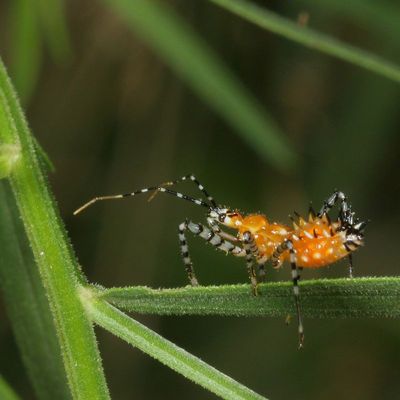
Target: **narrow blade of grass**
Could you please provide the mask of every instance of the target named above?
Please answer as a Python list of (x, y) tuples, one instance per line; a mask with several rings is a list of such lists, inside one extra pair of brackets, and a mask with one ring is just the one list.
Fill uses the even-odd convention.
[[(256, 297), (251, 295), (250, 285), (233, 285), (198, 287), (188, 287), (176, 289), (152, 289), (145, 287), (137, 287), (102, 289), (98, 290), (98, 296), (122, 309), (135, 312), (165, 315), (214, 315), (237, 316), (274, 316), (285, 317), (289, 314), (295, 314), (295, 307), (293, 297), (293, 286), (291, 282), (259, 284), (259, 291), (260, 295)], [(302, 312), (304, 316), (317, 318), (400, 318), (400, 278), (385, 278), (332, 279), (301, 281), (300, 286)]]
[(12, 27), (11, 39), (12, 63), (11, 74), (15, 83), (18, 93), (20, 93), (23, 103), (27, 102), (31, 96), (36, 84), (42, 59), (42, 50), (41, 45), (39, 23), (35, 5), (33, 1), (29, 0), (16, 0), (11, 3), (10, 11), (11, 15)]
[(284, 170), (294, 166), (295, 156), (284, 136), (271, 118), (267, 116), (260, 105), (209, 47), (198, 36), (186, 23), (164, 4), (146, 0), (103, 0), (106, 4), (122, 17), (134, 31), (144, 39), (187, 84), (225, 119), (233, 128), (253, 149), (280, 169)]
[(384, 35), (386, 41), (391, 42), (398, 46), (398, 38), (400, 34), (400, 26), (399, 22), (400, 8), (398, 3), (384, 1), (356, 0), (347, 1), (335, 0), (301, 0), (298, 4), (303, 6), (314, 7), (330, 12), (333, 16), (345, 16), (356, 22), (363, 24), (369, 31), (379, 36)]
[[(8, 178), (11, 184), (13, 195), (37, 264), (45, 293), (49, 302), (57, 332), (69, 385), (73, 397), (85, 399), (108, 399), (109, 395), (103, 371), (92, 324), (87, 318), (77, 295), (77, 289), (82, 278), (70, 245), (66, 238), (66, 234), (36, 154), (34, 142), (3, 63), (0, 59), (0, 143), (18, 146), (21, 153)], [(9, 298), (6, 302), (11, 303), (14, 298)]]
[(65, 17), (64, 6), (68, 3), (61, 0), (35, 0), (34, 2), (37, 8), (37, 12), (41, 22), (41, 26), (44, 38), (48, 45), (48, 47), (53, 58), (56, 62), (61, 63), (67, 62), (72, 53), (71, 45)]
[(0, 374), (0, 399), (5, 400), (19, 400), (19, 398), (17, 395), (4, 379)]
[(109, 331), (177, 372), (208, 390), (216, 394), (222, 398), (231, 400), (248, 399), (266, 399), (259, 395), (187, 352), (123, 313), (111, 305), (104, 301), (93, 297), (91, 289), (82, 288), (81, 295), (82, 301), (85, 305), (88, 313), (95, 323)]
[(315, 31), (310, 28), (301, 26), (268, 10), (248, 1), (240, 0), (208, 0), (262, 28), (270, 31), (305, 46), (333, 56), (381, 75), (400, 83), (400, 67), (392, 62), (386, 60), (382, 57), (348, 44), (342, 42), (325, 34)]
[[(39, 274), (20, 219), (8, 184), (4, 180), (0, 185), (0, 240), (2, 244), (2, 250), (0, 254), (0, 287), (4, 296), (8, 317), (11, 323), (18, 347), (37, 397), (42, 400), (65, 399), (71, 399), (62, 362), (61, 354), (51, 313)], [(4, 398), (0, 394), (0, 399)]]

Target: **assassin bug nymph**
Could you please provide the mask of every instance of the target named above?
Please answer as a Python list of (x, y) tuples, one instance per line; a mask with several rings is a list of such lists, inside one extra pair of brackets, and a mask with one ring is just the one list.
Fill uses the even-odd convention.
[[(349, 260), (349, 273), (352, 278), (352, 253), (363, 243), (364, 231), (366, 223), (355, 218), (345, 195), (337, 189), (324, 203), (319, 212), (315, 213), (311, 206), (307, 221), (295, 213), (296, 217), (292, 218), (293, 227), (270, 221), (263, 215), (257, 214), (242, 215), (237, 211), (218, 205), (194, 175), (190, 174), (176, 180), (159, 185), (124, 194), (95, 197), (74, 212), (76, 215), (97, 201), (126, 198), (153, 191), (152, 197), (159, 192), (168, 194), (203, 207), (207, 209), (207, 226), (187, 219), (179, 225), (179, 242), (184, 265), (191, 285), (197, 286), (198, 282), (189, 253), (186, 237), (186, 230), (200, 237), (218, 249), (238, 257), (245, 257), (247, 270), (250, 278), (253, 294), (257, 295), (258, 281), (265, 281), (265, 263), (270, 259), (274, 268), (280, 268), (284, 261), (288, 260), (291, 265), (294, 297), (297, 314), (299, 342), (299, 347), (303, 347), (304, 333), (300, 307), (299, 290), (300, 271), (304, 268), (321, 268), (347, 256)], [(194, 183), (203, 195), (201, 200), (170, 189), (166, 187), (180, 183), (186, 181)], [(337, 203), (339, 207), (338, 219), (331, 221), (328, 213)], [(221, 226), (231, 228), (237, 231), (236, 236), (224, 231)]]

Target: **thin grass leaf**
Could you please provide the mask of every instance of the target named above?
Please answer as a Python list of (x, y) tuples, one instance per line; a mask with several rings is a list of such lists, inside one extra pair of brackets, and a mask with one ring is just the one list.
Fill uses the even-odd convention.
[(11, 57), (12, 61), (11, 74), (18, 92), (22, 98), (22, 102), (25, 103), (30, 99), (38, 79), (39, 70), (42, 62), (42, 50), (38, 17), (35, 2), (31, 0), (16, 0), (11, 2), (10, 13), (10, 20), (12, 21), (11, 44)]
[(130, 27), (148, 43), (179, 76), (202, 98), (221, 115), (246, 142), (262, 156), (279, 168), (284, 170), (294, 166), (295, 156), (287, 141), (274, 122), (264, 111), (256, 99), (252, 96), (218, 57), (192, 29), (170, 9), (164, 4), (146, 0), (104, 0), (106, 4), (124, 19)]
[(82, 301), (85, 306), (88, 313), (95, 323), (102, 327), (179, 373), (208, 390), (216, 394), (222, 398), (231, 400), (248, 399), (266, 399), (205, 363), (203, 361), (187, 352), (123, 313), (103, 300), (98, 299), (92, 295), (92, 289), (82, 287), (81, 294)]
[[(0, 60), (0, 143), (20, 146), (20, 155), (8, 178), (39, 270), (46, 296), (49, 302), (62, 351), (64, 364), (73, 398), (87, 399), (108, 399), (109, 395), (91, 322), (87, 319), (77, 294), (77, 288), (83, 280), (81, 274), (57, 211), (54, 205), (54, 201), (46, 184), (46, 180), (37, 158), (33, 139), (4, 66)], [(14, 298), (9, 298), (6, 302), (11, 303)]]
[(52, 56), (55, 61), (61, 64), (69, 60), (72, 54), (72, 49), (68, 30), (66, 20), (64, 8), (66, 4), (61, 0), (34, 0), (37, 10), (38, 16), (40, 20), (41, 24), (42, 35), (47, 43), (49, 49)]
[[(44, 400), (62, 399), (72, 399), (67, 383), (56, 332), (51, 313), (34, 259), (25, 234), (10, 188), (6, 181), (1, 181), (0, 186), (0, 240), (2, 244), (2, 250), (0, 254), (0, 287), (5, 300), (7, 311), (21, 356), (36, 394), (37, 398)], [(0, 394), (0, 399), (4, 398)]]
[(354, 64), (398, 82), (400, 82), (400, 67), (397, 65), (377, 55), (342, 42), (325, 34), (315, 31), (310, 28), (299, 25), (268, 10), (248, 1), (240, 0), (208, 0), (214, 3), (248, 21), (262, 28), (270, 31), (305, 46), (348, 62)]
[(349, 1), (333, 0), (301, 0), (298, 4), (305, 6), (317, 7), (322, 10), (328, 11), (335, 16), (344, 16), (364, 25), (368, 31), (380, 36), (384, 35), (386, 40), (398, 46), (398, 38), (400, 34), (400, 26), (399, 22), (400, 8), (398, 3), (384, 1), (354, 0)]
[[(190, 287), (174, 289), (152, 289), (145, 287), (131, 287), (123, 288), (99, 289), (96, 295), (120, 308), (133, 312), (166, 315), (213, 315), (236, 316), (262, 316), (285, 317), (289, 314), (296, 314), (293, 298), (293, 287), (292, 282), (262, 283), (258, 286), (260, 295), (256, 297), (251, 295), (250, 285), (232, 285), (197, 287)], [(303, 316), (317, 318), (400, 318), (400, 278), (383, 277), (379, 278), (332, 279), (302, 281), (300, 285), (302, 309)]]
[(19, 398), (17, 395), (4, 379), (0, 374), (0, 399), (5, 400), (19, 400)]
[(55, 167), (53, 163), (48, 155), (41, 145), (37, 140), (36, 137), (33, 137), (33, 143), (35, 147), (35, 150), (39, 160), (40, 163), (41, 161), (42, 166), (50, 172), (55, 172)]

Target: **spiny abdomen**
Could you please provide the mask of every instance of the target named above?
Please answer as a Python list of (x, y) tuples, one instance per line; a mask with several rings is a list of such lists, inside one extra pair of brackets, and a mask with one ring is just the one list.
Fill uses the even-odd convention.
[(339, 222), (332, 223), (325, 217), (320, 218), (316, 217), (311, 219), (307, 222), (301, 219), (290, 236), (296, 253), (296, 260), (298, 266), (306, 268), (319, 268), (333, 263), (348, 255), (350, 251), (345, 247), (346, 237), (346, 232), (342, 230), (338, 230)]

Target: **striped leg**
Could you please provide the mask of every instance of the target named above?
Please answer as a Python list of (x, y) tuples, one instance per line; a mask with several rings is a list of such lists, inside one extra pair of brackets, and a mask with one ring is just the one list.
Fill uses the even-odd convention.
[(241, 248), (224, 239), (220, 234), (199, 223), (195, 223), (191, 221), (186, 220), (179, 225), (179, 237), (181, 252), (186, 271), (187, 271), (190, 283), (194, 286), (198, 285), (198, 281), (195, 275), (192, 262), (189, 254), (185, 231), (188, 230), (196, 236), (201, 237), (216, 248), (225, 252), (240, 257), (245, 255), (245, 251)]
[(347, 225), (353, 225), (354, 221), (353, 218), (353, 214), (351, 210), (351, 207), (348, 202), (346, 196), (343, 192), (337, 190), (326, 200), (325, 200), (323, 205), (321, 209), (318, 214), (318, 217), (321, 217), (329, 212), (334, 206), (338, 202), (340, 202), (339, 215), (339, 220)]
[(217, 204), (212, 196), (210, 196), (206, 189), (204, 187), (193, 174), (189, 174), (173, 181), (165, 183), (168, 185), (173, 185), (186, 181), (190, 181), (194, 183), (197, 187), (203, 194), (208, 201), (209, 201), (212, 206), (212, 207), (216, 208)]
[(291, 266), (292, 274), (293, 286), (293, 290), (297, 315), (298, 325), (299, 348), (302, 348), (304, 343), (304, 331), (301, 314), (300, 299), (298, 282), (300, 278), (296, 261), (296, 255), (295, 251), (293, 247), (293, 243), (289, 240), (286, 240), (280, 244), (275, 251), (272, 256), (272, 262), (274, 266), (280, 265), (281, 262), (280, 257), (285, 251), (289, 251), (289, 258)]
[(259, 255), (257, 246), (255, 242), (254, 237), (249, 231), (243, 232), (243, 247), (246, 253), (246, 264), (247, 270), (249, 275), (252, 288), (252, 292), (254, 296), (258, 296), (258, 289), (257, 291), (258, 283), (254, 264)]
[(86, 209), (86, 208), (99, 201), (107, 200), (120, 199), (131, 197), (150, 192), (162, 192), (193, 203), (200, 206), (210, 209), (212, 207), (208, 203), (200, 199), (197, 199), (187, 195), (169, 189), (163, 186), (156, 186), (152, 187), (145, 188), (129, 193), (95, 197), (86, 203), (76, 210), (75, 210), (73, 214), (76, 215)]
[(185, 268), (186, 272), (187, 272), (189, 281), (192, 286), (198, 286), (198, 281), (196, 277), (190, 255), (186, 238), (185, 231), (188, 227), (186, 220), (185, 222), (179, 225), (179, 231), (178, 235), (179, 239), (181, 253)]
[(231, 242), (238, 242), (238, 238), (235, 236), (222, 230), (215, 219), (216, 218), (208, 217), (207, 218), (207, 222), (212, 231), (218, 234), (224, 239)]
[(353, 261), (352, 254), (350, 253), (348, 254), (349, 268), (349, 278), (353, 278)]

